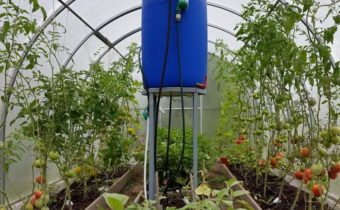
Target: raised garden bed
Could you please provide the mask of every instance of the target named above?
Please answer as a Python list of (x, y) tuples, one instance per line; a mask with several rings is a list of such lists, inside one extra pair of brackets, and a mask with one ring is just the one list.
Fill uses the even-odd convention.
[[(88, 180), (88, 191), (86, 199), (83, 196), (83, 189), (84, 191), (83, 185), (76, 182), (71, 185), (72, 209), (80, 210), (84, 209), (89, 210), (97, 210), (97, 205), (105, 206), (105, 199), (101, 196), (102, 192), (101, 193), (100, 189), (108, 188), (106, 192), (110, 192), (110, 193), (114, 192), (118, 193), (122, 190), (132, 177), (134, 177), (136, 173), (140, 173), (142, 166), (139, 164), (135, 164), (129, 171), (125, 168), (121, 168), (115, 173), (111, 176), (107, 178), (103, 177), (97, 177), (97, 181), (95, 178)], [(65, 190), (62, 190), (55, 196), (55, 200), (48, 206), (52, 210), (61, 210), (64, 202)], [(67, 205), (64, 209), (71, 209)]]
[[(106, 192), (111, 193), (121, 193), (122, 191), (130, 181), (136, 177), (140, 177), (143, 171), (142, 164), (137, 164), (127, 172), (112, 185)], [(88, 206), (85, 210), (97, 210), (97, 206), (106, 207), (106, 205), (104, 197), (101, 195), (89, 205)], [(136, 193), (136, 196), (138, 196), (138, 193)], [(130, 202), (132, 201), (131, 199)]]
[[(249, 191), (251, 196), (255, 199), (258, 204), (262, 209), (275, 210), (289, 209), (293, 206), (295, 196), (298, 190), (297, 188), (291, 185), (281, 178), (273, 175), (268, 175), (267, 184), (267, 192), (264, 196), (263, 189), (263, 184), (256, 185), (256, 172), (254, 171), (247, 172), (247, 177), (245, 177), (244, 172), (240, 171), (240, 166), (232, 165), (228, 166), (228, 168), (220, 163), (222, 169), (232, 176), (235, 176), (238, 180), (242, 180), (244, 184), (244, 188)], [(294, 209), (308, 209), (308, 193), (301, 191), (297, 201)], [(312, 209), (321, 209), (320, 205), (316, 199), (312, 199)], [(281, 183), (284, 183), (281, 199), (278, 199)], [(324, 210), (333, 209), (326, 204)], [(274, 202), (275, 199), (279, 200), (278, 202)]]
[[(239, 179), (239, 177), (235, 177), (225, 165), (221, 164), (215, 164), (212, 169), (212, 171), (219, 173), (224, 175), (229, 179), (235, 178), (241, 181), (243, 179)], [(240, 196), (241, 199), (247, 202), (248, 202), (249, 205), (255, 209), (253, 210), (260, 210), (262, 209), (258, 204), (252, 197), (251, 195), (247, 194), (245, 195)], [(234, 186), (235, 190), (245, 190), (245, 189), (242, 185), (238, 184), (239, 185)], [(248, 190), (247, 188), (246, 190)]]

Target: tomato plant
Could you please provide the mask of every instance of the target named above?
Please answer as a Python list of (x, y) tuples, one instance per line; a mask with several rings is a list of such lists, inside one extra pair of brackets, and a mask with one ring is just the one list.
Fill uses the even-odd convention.
[[(308, 201), (308, 209), (312, 208), (311, 198), (315, 195), (323, 208), (326, 197), (320, 195), (329, 191), (330, 179), (336, 179), (337, 175), (335, 165), (339, 160), (339, 104), (339, 92), (340, 62), (331, 59), (331, 45), (339, 24), (338, 17), (339, 3), (335, 2), (325, 5), (310, 1), (293, 1), (289, 4), (277, 4), (274, 9), (270, 2), (253, 0), (245, 6), (241, 17), (250, 20), (239, 24), (236, 28), (236, 38), (246, 44), (238, 50), (231, 52), (223, 42), (216, 43), (217, 78), (224, 93), (224, 101), (222, 105), (220, 124), (216, 143), (221, 152), (221, 156), (225, 156), (237, 163), (246, 175), (248, 170), (256, 170), (256, 185), (263, 186), (263, 195), (267, 195), (267, 179), (269, 174), (279, 170), (282, 177), (293, 175), (301, 181), (301, 188), (304, 184), (318, 183), (322, 192), (318, 190), (311, 192)], [(255, 151), (253, 155), (245, 150), (240, 150), (242, 143), (238, 137), (245, 134), (250, 145)], [(327, 20), (333, 23), (330, 27), (323, 27), (318, 24)], [(305, 25), (299, 24), (303, 19), (315, 30), (306, 29)], [(322, 16), (321, 8), (328, 11), (327, 16)], [(294, 208), (301, 189), (299, 189), (292, 208)], [(286, 184), (282, 181), (279, 196)], [(225, 147), (233, 147), (229, 152), (223, 151)], [(298, 40), (302, 37), (306, 40), (303, 44)]]

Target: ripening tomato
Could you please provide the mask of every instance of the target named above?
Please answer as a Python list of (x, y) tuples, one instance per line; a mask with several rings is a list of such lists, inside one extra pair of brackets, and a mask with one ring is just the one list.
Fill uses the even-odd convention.
[(34, 207), (32, 203), (27, 203), (24, 208), (24, 210), (34, 210)]
[(79, 174), (80, 173), (84, 170), (83, 169), (81, 166), (78, 166), (73, 169), (75, 173)]
[(340, 162), (335, 164), (335, 169), (337, 173), (340, 173)]
[(36, 199), (40, 198), (42, 196), (43, 192), (40, 190), (36, 190), (34, 193)]
[(276, 167), (278, 163), (277, 159), (275, 158), (270, 158), (270, 164), (274, 167)]
[(279, 152), (275, 154), (275, 157), (278, 161), (281, 160), (284, 156), (285, 155)]
[(323, 193), (324, 192), (323, 187), (319, 184), (314, 184), (312, 188), (312, 192), (315, 197), (320, 197)]
[(240, 136), (239, 139), (243, 141), (247, 139), (246, 138), (245, 136)]
[(258, 162), (258, 165), (262, 166), (266, 166), (266, 161), (264, 160), (262, 160)]
[(36, 183), (40, 184), (44, 182), (44, 177), (40, 175), (39, 177), (38, 175), (35, 179)]
[(300, 148), (300, 155), (303, 157), (308, 157), (310, 155), (310, 151), (308, 147), (304, 147)]
[(272, 145), (275, 146), (280, 146), (281, 143), (280, 142), (275, 140), (275, 141), (272, 142)]
[(32, 197), (31, 200), (31, 204), (34, 205), (35, 205), (36, 201), (36, 197)]

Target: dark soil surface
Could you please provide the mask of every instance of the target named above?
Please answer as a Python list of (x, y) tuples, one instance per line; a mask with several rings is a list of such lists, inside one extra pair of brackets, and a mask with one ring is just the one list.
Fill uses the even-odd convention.
[[(256, 184), (256, 171), (247, 171), (247, 176), (245, 176), (244, 172), (240, 170), (241, 167), (237, 165), (230, 165), (228, 167), (237, 179), (244, 182), (244, 188), (250, 191), (252, 196), (264, 210), (289, 210), (292, 206), (294, 202), (295, 197), (298, 190), (294, 187), (289, 185), (288, 183), (284, 181), (285, 185), (282, 192), (281, 198), (281, 202), (277, 203), (273, 203), (273, 200), (279, 196), (280, 188), (282, 182), (282, 178), (275, 176), (268, 175), (267, 184), (267, 191), (265, 196), (264, 193), (264, 177), (261, 177), (258, 184)], [(308, 194), (302, 191), (301, 190), (298, 200), (294, 209), (299, 210), (303, 210), (308, 209)], [(321, 209), (320, 204), (314, 198), (312, 203), (313, 209), (317, 210)], [(332, 209), (326, 205), (324, 209), (327, 210)]]
[[(84, 183), (74, 182), (71, 186), (71, 198), (73, 203), (72, 208), (74, 210), (83, 210), (90, 204), (98, 197), (103, 193), (98, 190), (103, 187), (108, 187), (112, 185), (115, 179), (121, 177), (128, 169), (127, 167), (123, 167), (116, 170), (115, 173), (111, 174), (108, 176), (101, 175), (101, 176), (94, 177), (88, 180), (87, 185), (88, 190), (86, 199), (84, 196)], [(61, 210), (65, 200), (65, 194), (67, 193), (63, 190), (57, 194), (51, 197), (53, 201), (48, 207), (52, 210)], [(64, 209), (67, 210), (72, 209), (66, 206)]]
[(172, 192), (168, 192), (167, 196), (168, 197), (162, 200), (161, 199), (161, 203), (164, 209), (166, 208), (164, 207), (172, 207), (181, 208), (185, 206), (185, 202), (183, 200), (183, 196), (179, 193), (174, 191)]

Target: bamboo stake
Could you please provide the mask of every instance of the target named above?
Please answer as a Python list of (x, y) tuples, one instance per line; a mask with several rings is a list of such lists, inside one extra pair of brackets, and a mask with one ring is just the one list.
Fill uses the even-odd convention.
[(156, 183), (156, 208), (157, 210), (161, 210), (160, 200), (159, 185), (159, 179), (158, 172), (156, 172), (156, 177), (155, 175)]
[(195, 202), (196, 202), (195, 190), (194, 187), (193, 180), (193, 176), (190, 172), (190, 184), (192, 195), (192, 201)]

